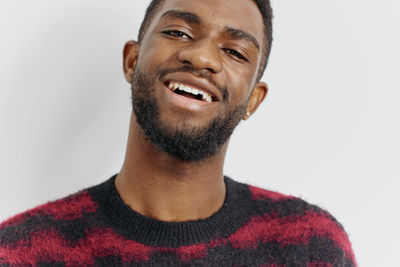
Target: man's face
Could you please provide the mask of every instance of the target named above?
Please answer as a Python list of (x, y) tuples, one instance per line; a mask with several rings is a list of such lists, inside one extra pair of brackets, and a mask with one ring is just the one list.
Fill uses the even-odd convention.
[(262, 17), (255, 3), (250, 0), (230, 0), (228, 5), (225, 0), (167, 0), (150, 25), (140, 45), (132, 82), (133, 108), (138, 122), (150, 139), (162, 149), (185, 160), (199, 160), (214, 155), (227, 140), (247, 110), (253, 112), (259, 103), (253, 99), (252, 90), (256, 84), (256, 77), (262, 53), (263, 27)]

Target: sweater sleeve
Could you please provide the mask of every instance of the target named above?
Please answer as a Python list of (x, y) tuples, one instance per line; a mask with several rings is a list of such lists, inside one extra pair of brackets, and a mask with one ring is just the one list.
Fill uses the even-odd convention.
[(357, 266), (356, 260), (353, 251), (349, 238), (343, 227), (331, 214), (324, 210), (323, 210), (316, 206), (312, 206), (315, 213), (313, 214), (307, 212), (309, 216), (310, 238), (309, 252), (311, 265), (312, 267), (329, 266), (352, 267)]

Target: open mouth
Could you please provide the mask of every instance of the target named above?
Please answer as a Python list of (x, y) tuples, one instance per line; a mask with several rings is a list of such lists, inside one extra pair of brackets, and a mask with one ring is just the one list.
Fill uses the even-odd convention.
[(168, 89), (177, 94), (180, 95), (193, 99), (209, 103), (215, 102), (217, 101), (216, 97), (202, 90), (186, 84), (184, 84), (180, 82), (170, 81), (166, 81), (165, 85)]

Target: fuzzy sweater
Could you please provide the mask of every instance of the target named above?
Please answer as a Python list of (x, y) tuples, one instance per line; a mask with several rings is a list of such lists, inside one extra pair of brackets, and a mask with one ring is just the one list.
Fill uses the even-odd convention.
[(102, 184), (86, 189), (62, 199), (42, 205), (7, 220), (0, 225), (0, 266), (258, 266), (279, 267), (298, 266), (310, 267), (357, 266), (349, 240), (341, 225), (325, 211), (298, 198), (288, 196), (236, 182), (225, 176), (226, 190), (226, 197), (222, 208), (209, 218), (203, 220), (186, 222), (164, 222), (143, 216), (130, 208), (122, 201), (116, 190), (114, 183), (115, 176)]

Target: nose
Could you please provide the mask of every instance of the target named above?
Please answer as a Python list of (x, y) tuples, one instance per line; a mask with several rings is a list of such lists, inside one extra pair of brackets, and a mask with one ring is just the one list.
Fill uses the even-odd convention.
[(219, 53), (219, 49), (217, 45), (212, 40), (205, 39), (199, 40), (195, 42), (193, 41), (184, 48), (178, 52), (178, 60), (183, 63), (192, 65), (195, 69), (207, 70), (214, 74), (220, 72), (222, 68), (222, 65)]

